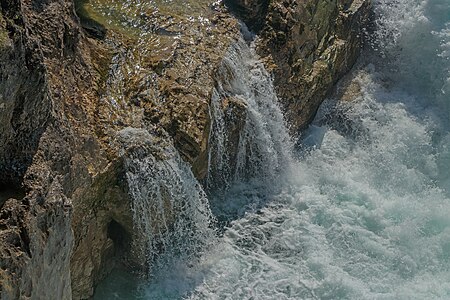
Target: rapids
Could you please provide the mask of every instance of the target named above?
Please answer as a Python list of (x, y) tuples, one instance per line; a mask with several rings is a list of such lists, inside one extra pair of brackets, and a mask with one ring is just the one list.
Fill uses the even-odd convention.
[[(280, 153), (289, 162), (288, 166), (253, 172), (251, 178), (227, 177), (228, 190), (217, 202), (216, 195), (210, 192), (209, 199), (213, 213), (229, 218), (224, 229), (210, 240), (210, 244), (199, 262), (176, 262), (158, 270), (149, 281), (140, 282), (130, 275), (117, 272), (99, 286), (95, 299), (450, 299), (450, 22), (450, 0), (374, 0), (376, 31), (369, 36), (370, 46), (349, 77), (358, 88), (350, 103), (331, 98), (325, 101), (310, 128), (299, 137), (300, 141), (295, 149), (283, 137), (287, 132), (284, 122), (276, 118), (265, 120), (259, 109), (275, 109), (276, 96), (255, 99), (251, 91), (255, 79), (267, 85), (272, 81), (260, 68), (255, 55), (243, 42), (237, 49), (244, 55), (232, 55), (236, 72), (256, 72), (257, 76), (239, 74), (248, 84), (232, 89), (234, 95), (250, 97), (246, 104), (255, 112), (249, 117), (251, 130), (258, 131), (263, 138), (252, 141), (258, 154), (254, 159), (268, 160), (267, 166), (277, 165)], [(267, 171), (276, 173), (269, 184), (260, 184), (258, 173), (267, 178)], [(224, 127), (216, 124), (216, 140), (220, 145)], [(274, 87), (266, 87), (266, 97)], [(278, 147), (280, 141), (285, 141), (284, 147)]]

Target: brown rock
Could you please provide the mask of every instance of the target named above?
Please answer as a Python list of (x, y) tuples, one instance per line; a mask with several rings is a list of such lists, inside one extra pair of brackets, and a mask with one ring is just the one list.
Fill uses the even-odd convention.
[(336, 1), (311, 1), (277, 0), (271, 2), (264, 27), (261, 33), (261, 38), (258, 43), (258, 52), (274, 75), (274, 83), (286, 116), (293, 132), (305, 128), (313, 118), (319, 106), (336, 82), (352, 67), (360, 52), (364, 30), (369, 18), (370, 6), (370, 0)]
[(119, 24), (103, 25), (102, 12), (89, 4), (82, 10), (81, 27), (72, 0), (32, 1), (12, 0), (2, 6), (0, 22), (0, 168), (0, 186), (11, 185), (26, 192), (13, 193), (15, 200), (1, 201), (0, 214), (0, 298), (85, 299), (91, 297), (95, 286), (117, 263), (135, 264), (128, 253), (133, 238), (129, 196), (122, 177), (122, 148), (116, 142), (116, 132), (125, 127), (144, 127), (152, 131), (165, 130), (170, 134), (183, 157), (191, 163), (198, 177), (204, 176), (207, 168), (207, 146), (209, 123), (209, 101), (214, 82), (213, 77), (214, 69), (238, 33), (237, 22), (219, 7), (212, 9), (204, 3), (191, 3), (196, 10), (195, 19), (190, 18), (193, 11), (181, 7), (161, 8), (158, 12), (144, 11), (140, 18), (142, 28), (151, 36)]
[[(211, 124), (209, 106), (215, 84), (216, 71), (229, 47), (239, 36), (238, 21), (219, 6), (211, 7), (209, 1), (189, 1), (189, 9), (184, 5), (141, 6), (139, 12), (125, 9), (119, 1), (78, 1), (75, 8), (72, 0), (7, 0), (2, 3), (0, 19), (0, 186), (11, 186), (14, 192), (0, 202), (0, 299), (30, 298), (35, 299), (85, 299), (91, 297), (96, 284), (118, 263), (140, 264), (130, 258), (133, 224), (127, 187), (123, 179), (123, 148), (117, 141), (117, 132), (126, 127), (144, 128), (153, 134), (163, 133), (161, 139), (171, 139), (183, 158), (190, 163), (196, 176), (201, 180), (206, 175), (208, 164), (208, 137)], [(275, 0), (268, 7), (265, 1), (235, 1), (248, 14), (248, 23), (264, 25), (258, 50), (275, 76), (275, 83), (288, 116), (296, 129), (304, 127), (311, 118), (324, 96), (338, 78), (351, 66), (357, 55), (360, 43), (358, 27), (365, 20), (368, 4), (363, 0), (344, 3), (333, 1), (301, 1)], [(239, 99), (231, 97), (223, 102), (223, 110), (233, 137), (238, 135), (246, 108)], [(104, 7), (116, 13), (110, 19)], [(230, 138), (228, 147), (232, 148), (234, 141)]]

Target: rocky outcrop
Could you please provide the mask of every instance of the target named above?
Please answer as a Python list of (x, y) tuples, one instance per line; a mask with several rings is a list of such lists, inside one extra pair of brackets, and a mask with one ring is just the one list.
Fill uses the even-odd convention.
[(1, 201), (0, 222), (0, 278), (2, 299), (32, 298), (37, 299), (85, 299), (91, 297), (95, 286), (117, 263), (134, 264), (129, 254), (133, 229), (128, 188), (123, 179), (123, 149), (117, 141), (117, 132), (126, 127), (145, 128), (155, 134), (155, 129), (168, 132), (184, 159), (190, 162), (198, 178), (205, 176), (209, 122), (209, 103), (214, 83), (214, 69), (239, 31), (236, 20), (220, 8), (194, 2), (190, 4), (195, 10), (181, 11), (184, 6), (175, 11), (163, 7), (143, 9), (138, 21), (125, 7), (114, 7), (131, 22), (140, 22), (140, 32), (125, 23), (105, 22), (100, 3), (80, 2), (76, 8), (71, 0), (32, 1), (10, 0), (1, 2), (0, 41), (0, 186), (12, 186)]
[[(0, 299), (85, 299), (91, 297), (96, 284), (116, 265), (135, 266), (131, 251), (134, 227), (128, 186), (124, 177), (124, 156), (128, 151), (118, 140), (118, 132), (128, 127), (143, 129), (162, 139), (171, 139), (183, 159), (191, 164), (194, 173), (198, 179), (204, 179), (208, 166), (208, 143), (211, 126), (210, 105), (213, 91), (219, 80), (217, 70), (229, 47), (239, 36), (239, 22), (220, 5), (211, 5), (210, 1), (186, 1), (182, 4), (148, 1), (134, 10), (119, 1), (25, 0), (1, 0), (0, 16), (0, 188), (8, 190), (0, 193)], [(360, 43), (359, 24), (366, 18), (367, 2), (362, 0), (350, 2), (322, 1), (235, 1), (227, 3), (236, 8), (252, 30), (261, 30), (258, 51), (275, 77), (275, 83), (288, 116), (296, 129), (305, 126), (332, 85), (352, 64), (357, 55)], [(237, 137), (242, 126), (239, 117), (245, 114), (243, 104), (231, 97), (221, 104), (227, 122), (233, 123), (232, 136)]]
[[(144, 4), (136, 11), (113, 1), (92, 2), (81, 4), (78, 10), (92, 20), (89, 24), (103, 22), (108, 31), (105, 42), (109, 45), (113, 56), (106, 89), (102, 96), (105, 101), (122, 109), (130, 103), (141, 111), (139, 122), (148, 125), (156, 125), (167, 131), (174, 140), (175, 145), (185, 160), (191, 163), (198, 178), (204, 178), (206, 170), (207, 140), (209, 122), (209, 103), (214, 82), (213, 77), (216, 67), (221, 61), (231, 42), (237, 39), (239, 28), (238, 21), (228, 14), (223, 7), (211, 5), (209, 1), (191, 1), (186, 3), (189, 9), (173, 3), (156, 5), (151, 3)], [(105, 14), (112, 15), (111, 19), (105, 22)]]
[(75, 53), (80, 34), (76, 26), (76, 18), (68, 4), (59, 2), (34, 3), (14, 1), (1, 1), (1, 21), (2, 42), (0, 49), (0, 98), (1, 116), (0, 179), (4, 185), (22, 185), (27, 195), (23, 198), (16, 199), (8, 197), (0, 211), (0, 280), (2, 284), (1, 299), (46, 298), (69, 299), (71, 294), (70, 281), (70, 256), (73, 243), (73, 237), (70, 225), (71, 204), (67, 194), (73, 184), (70, 180), (68, 169), (73, 139), (66, 120), (72, 115), (61, 115), (64, 109), (77, 95), (77, 84), (66, 86), (61, 82), (65, 78), (68, 82), (75, 73), (79, 76), (87, 75), (87, 70)]
[(352, 67), (360, 53), (365, 29), (368, 23), (370, 8), (370, 0), (325, 0), (311, 1), (275, 0), (270, 3), (267, 16), (263, 16), (266, 22), (260, 33), (261, 38), (258, 44), (258, 52), (264, 60), (268, 69), (273, 72), (276, 89), (292, 132), (296, 132), (309, 124), (321, 103), (337, 81)]
[[(173, 4), (168, 8), (162, 4), (156, 7), (151, 3), (142, 6), (137, 14), (127, 6), (118, 5), (115, 1), (99, 3), (92, 1), (80, 3), (77, 9), (87, 34), (104, 40), (97, 42), (107, 49), (109, 54), (108, 71), (104, 73), (105, 85), (99, 96), (100, 100), (103, 104), (101, 116), (109, 116), (101, 122), (105, 136), (101, 139), (108, 140), (113, 152), (121, 147), (112, 146), (118, 129), (128, 127), (145, 128), (154, 134), (159, 130), (166, 132), (183, 158), (192, 165), (193, 171), (200, 180), (205, 176), (207, 168), (208, 137), (210, 120), (209, 103), (214, 83), (213, 75), (216, 66), (221, 60), (232, 41), (237, 38), (239, 31), (236, 20), (225, 13), (222, 7), (212, 7), (197, 2), (187, 3), (194, 9), (186, 10)], [(118, 171), (114, 171), (112, 176), (108, 171), (103, 175), (112, 180), (99, 185), (101, 192), (87, 197), (81, 196), (79, 201), (74, 201), (74, 214), (73, 218), (76, 244), (71, 264), (73, 281), (72, 285), (74, 298), (85, 298), (92, 295), (93, 288), (105, 272), (103, 265), (114, 265), (110, 262), (104, 263), (107, 253), (111, 252), (111, 241), (106, 234), (110, 223), (120, 225), (121, 231), (130, 237), (130, 224), (119, 219), (126, 213), (121, 207), (111, 207), (111, 203), (128, 202), (126, 207), (130, 208), (128, 194), (124, 186), (114, 189), (122, 192), (117, 201), (110, 199), (108, 195), (118, 192), (108, 192), (110, 186), (120, 186), (116, 180), (123, 175), (119, 161)], [(105, 14), (111, 12), (103, 10), (105, 3), (114, 13), (109, 21), (105, 23)], [(93, 28), (105, 28), (106, 33), (103, 37), (93, 32)], [(126, 265), (136, 265), (128, 256)], [(94, 210), (91, 203), (101, 203)], [(122, 210), (121, 214), (113, 213)]]

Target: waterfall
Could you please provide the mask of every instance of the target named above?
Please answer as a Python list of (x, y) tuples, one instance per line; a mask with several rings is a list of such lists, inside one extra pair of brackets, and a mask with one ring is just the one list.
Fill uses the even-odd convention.
[(261, 207), (270, 200), (270, 194), (275, 193), (279, 186), (272, 183), (280, 180), (280, 175), (286, 173), (292, 164), (292, 154), (293, 146), (278, 101), (271, 77), (256, 53), (252, 43), (249, 44), (241, 37), (237, 42), (231, 45), (216, 74), (216, 82), (211, 101), (210, 110), (212, 122), (209, 141), (209, 165), (206, 186), (210, 199), (211, 209), (220, 222), (226, 223), (248, 211), (252, 211)]
[(218, 296), (230, 299), (450, 299), (450, 220), (450, 181), (449, 164), (450, 160), (448, 76), (450, 64), (448, 57), (450, 2), (446, 0), (409, 0), (389, 1), (379, 0), (374, 3), (377, 16), (377, 29), (374, 42), (375, 54), (368, 49), (359, 69), (354, 70), (352, 76), (358, 91), (349, 104), (332, 98), (324, 103), (314, 123), (305, 134), (305, 141), (311, 146), (292, 167), (293, 171), (272, 184), (281, 186), (279, 192), (271, 197), (272, 201), (257, 211), (248, 213), (233, 221), (225, 233), (218, 251), (212, 253), (204, 268), (211, 270), (205, 283), (195, 287), (189, 299), (208, 299)]
[(211, 115), (212, 123), (209, 144), (209, 165), (207, 185), (210, 190), (226, 190), (235, 183), (240, 183), (254, 179), (258, 180), (262, 184), (267, 183), (288, 166), (291, 155), (292, 145), (277, 99), (272, 80), (256, 53), (252, 45), (248, 45), (242, 38), (231, 46), (218, 70), (216, 78), (216, 84), (211, 101)]
[(141, 260), (149, 264), (152, 273), (158, 268), (163, 267), (173, 260), (187, 261), (199, 256), (207, 247), (207, 243), (214, 239), (214, 230), (210, 228), (214, 220), (209, 209), (208, 200), (201, 186), (192, 173), (189, 165), (182, 160), (174, 147), (167, 137), (156, 137), (141, 129), (126, 128), (119, 133), (120, 138), (127, 143), (128, 147), (124, 159), (125, 175), (132, 201), (132, 208), (135, 231), (135, 237), (134, 254), (142, 258)]
[[(213, 211), (231, 216), (220, 237), (209, 240), (215, 245), (204, 252), (201, 259), (187, 269), (175, 268), (147, 284), (143, 299), (443, 299), (450, 299), (450, 183), (449, 78), (450, 62), (448, 52), (450, 33), (449, 28), (450, 2), (446, 0), (375, 0), (374, 4), (377, 26), (371, 49), (367, 49), (358, 68), (352, 71), (351, 82), (356, 88), (351, 102), (329, 99), (322, 105), (316, 118), (302, 139), (304, 146), (299, 161), (291, 158), (292, 147), (274, 91), (272, 81), (251, 46), (242, 40), (232, 46), (218, 73), (211, 105), (212, 120), (207, 188)], [(203, 193), (194, 201), (205, 202)], [(166, 159), (160, 166), (168, 167)]]

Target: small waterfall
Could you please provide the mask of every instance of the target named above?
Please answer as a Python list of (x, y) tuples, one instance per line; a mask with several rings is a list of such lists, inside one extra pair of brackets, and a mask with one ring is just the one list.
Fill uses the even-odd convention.
[(212, 121), (210, 137), (209, 169), (208, 173), (207, 184), (209, 190), (226, 190), (235, 183), (246, 182), (252, 179), (256, 179), (263, 184), (288, 165), (291, 151), (292, 145), (274, 89), (272, 79), (260, 61), (253, 47), (241, 39), (231, 46), (218, 71), (210, 108)]
[(173, 145), (164, 138), (152, 136), (146, 130), (129, 128), (122, 130), (119, 134), (121, 140), (125, 140), (128, 146), (124, 161), (126, 177), (132, 202), (132, 207), (135, 230), (135, 255), (149, 263), (149, 268), (157, 269), (177, 260), (188, 261), (206, 249), (206, 243), (214, 239), (214, 231), (210, 226), (213, 222), (213, 218), (210, 212), (206, 195), (201, 186), (192, 173), (189, 166), (182, 160)]

